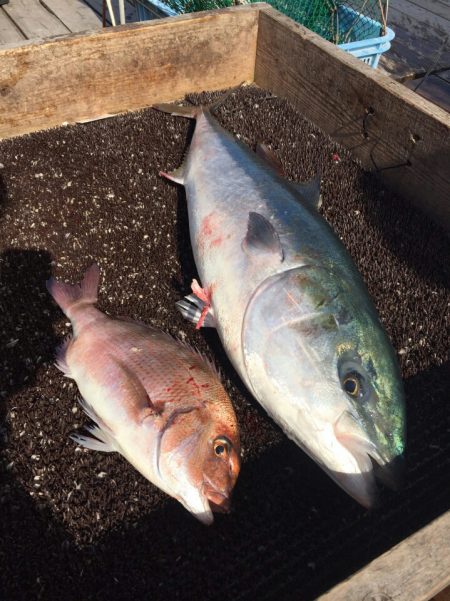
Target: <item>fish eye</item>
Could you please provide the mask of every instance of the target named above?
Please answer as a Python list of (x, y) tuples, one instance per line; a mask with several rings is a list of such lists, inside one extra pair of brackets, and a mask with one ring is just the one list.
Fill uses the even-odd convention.
[(225, 438), (217, 438), (214, 442), (214, 450), (215, 454), (219, 456), (223, 456), (229, 453), (230, 448), (230, 444), (228, 440)]
[(361, 386), (359, 378), (356, 374), (350, 374), (345, 377), (343, 384), (343, 388), (346, 393), (353, 397), (358, 397), (360, 394)]

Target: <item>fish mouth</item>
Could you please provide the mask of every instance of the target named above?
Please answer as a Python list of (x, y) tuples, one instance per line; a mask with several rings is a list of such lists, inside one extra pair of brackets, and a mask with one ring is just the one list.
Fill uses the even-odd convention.
[(230, 491), (220, 490), (215, 486), (212, 483), (209, 479), (205, 479), (203, 487), (203, 492), (209, 504), (211, 511), (218, 513), (229, 513), (230, 509), (231, 502), (230, 495)]
[(368, 509), (372, 509), (380, 505), (380, 492), (376, 482), (379, 481), (392, 490), (397, 491), (403, 486), (405, 478), (405, 462), (403, 454), (395, 456), (391, 459), (384, 457), (374, 442), (367, 438), (362, 431), (347, 433), (342, 433), (342, 421), (349, 423), (349, 419), (355, 420), (353, 416), (346, 412), (345, 416), (337, 421), (334, 428), (336, 438), (341, 445), (352, 457), (356, 468), (354, 472), (348, 473), (329, 470), (330, 476), (349, 494), (362, 505)]

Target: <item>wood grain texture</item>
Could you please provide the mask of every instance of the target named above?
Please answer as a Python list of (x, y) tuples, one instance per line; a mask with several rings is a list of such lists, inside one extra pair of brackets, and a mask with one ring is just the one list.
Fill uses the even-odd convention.
[(261, 8), (255, 71), (255, 83), (287, 98), (308, 118), (353, 152), (367, 169), (378, 170), (386, 183), (420, 206), (425, 206), (433, 216), (450, 227), (450, 115), (401, 85), (384, 74), (371, 69), (350, 55), (339, 50), (329, 43), (270, 8)]
[(236, 9), (228, 9), (147, 22), (107, 29), (87, 35), (74, 35), (51, 41), (0, 51), (0, 137), (9, 137), (58, 125), (146, 107), (154, 103), (183, 97), (187, 92), (219, 89), (239, 85), (243, 80), (253, 80), (256, 46), (258, 9), (244, 6)]
[(86, 31), (98, 28), (102, 26), (101, 20), (95, 12), (80, 0), (41, 0), (42, 5), (48, 9), (52, 13), (66, 26), (69, 31), (76, 32)]
[(25, 36), (16, 28), (14, 24), (5, 12), (4, 13), (3, 7), (0, 7), (0, 45), (14, 43), (19, 42), (25, 39)]
[(450, 583), (450, 512), (448, 512), (373, 561), (364, 568), (320, 597), (317, 601), (427, 601)]
[(59, 35), (68, 33), (68, 28), (64, 26), (61, 21), (42, 6), (39, 0), (15, 0), (8, 4), (4, 5), (3, 9), (14, 22), (27, 39), (40, 38)]
[(450, 587), (448, 587), (433, 597), (430, 601), (450, 601)]

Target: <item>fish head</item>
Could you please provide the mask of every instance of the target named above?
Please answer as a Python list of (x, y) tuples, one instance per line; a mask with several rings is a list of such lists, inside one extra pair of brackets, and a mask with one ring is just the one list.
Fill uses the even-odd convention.
[(364, 286), (358, 280), (352, 289), (345, 279), (320, 266), (303, 266), (274, 275), (260, 285), (249, 302), (244, 319), (242, 336), (244, 357), (248, 378), (257, 398), (282, 426), (286, 433), (323, 467), (338, 484), (365, 507), (373, 506), (377, 500), (375, 475), (393, 487), (397, 483), (405, 446), (405, 412), (403, 387), (394, 351), (378, 319)]
[[(171, 419), (170, 424), (162, 434), (159, 448), (158, 469), (162, 479), (172, 495), (176, 498), (196, 517), (205, 524), (211, 524), (213, 520), (213, 512), (225, 512), (229, 510), (230, 498), (240, 470), (240, 449), (237, 423), (231, 403), (224, 389), (220, 387), (225, 399), (225, 411), (222, 403), (215, 401), (199, 405), (193, 401), (192, 410), (182, 410)], [(225, 413), (225, 419), (220, 420), (219, 413)]]

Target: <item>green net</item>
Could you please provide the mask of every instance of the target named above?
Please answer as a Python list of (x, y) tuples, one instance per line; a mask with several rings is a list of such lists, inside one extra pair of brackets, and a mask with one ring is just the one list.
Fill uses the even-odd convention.
[[(385, 34), (387, 6), (388, 0), (348, 0), (344, 2), (336, 0), (265, 0), (276, 9), (335, 44), (341, 44), (379, 37)], [(236, 4), (236, 0), (165, 0), (166, 4), (179, 13), (187, 13), (231, 6)]]

